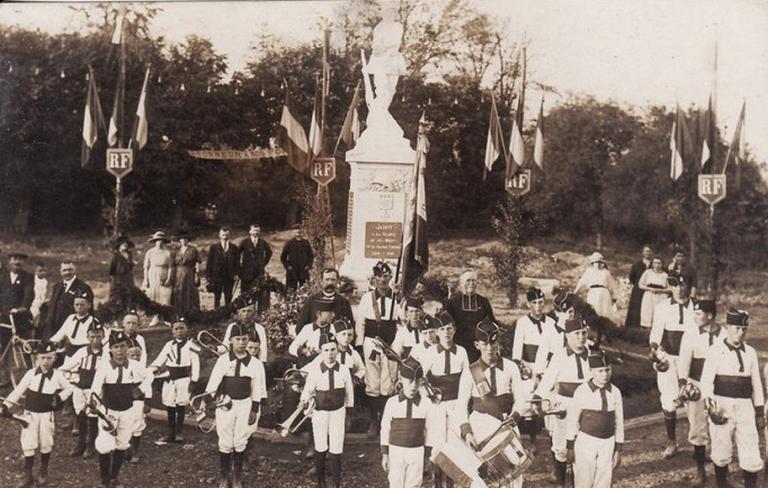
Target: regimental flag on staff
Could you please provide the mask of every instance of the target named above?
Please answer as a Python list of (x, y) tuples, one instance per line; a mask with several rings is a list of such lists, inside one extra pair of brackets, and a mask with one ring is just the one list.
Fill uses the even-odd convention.
[[(700, 113), (700, 130), (699, 134), (701, 138), (701, 169), (704, 173), (705, 166), (710, 160), (714, 149), (716, 125), (716, 116), (713, 108), (712, 97), (710, 94), (707, 111), (702, 115)], [(714, 159), (709, 166), (712, 166), (715, 164)]]
[(296, 171), (303, 173), (308, 167), (307, 162), (310, 149), (305, 130), (301, 125), (295, 115), (295, 111), (292, 106), (289, 96), (286, 82), (286, 93), (280, 123), (281, 129), (278, 135), (281, 147), (286, 151), (288, 162)]
[(312, 114), (311, 117), (309, 135), (309, 144), (311, 152), (308, 156), (308, 164), (311, 164), (313, 159), (321, 154), (322, 150), (322, 143), (323, 135), (320, 121), (321, 113), (322, 88), (318, 83), (315, 92), (315, 96)]
[(147, 142), (148, 136), (148, 124), (146, 110), (146, 98), (150, 72), (149, 66), (146, 71), (145, 77), (137, 108), (135, 121), (133, 129), (131, 142), (128, 147), (132, 147), (134, 141), (137, 145), (139, 150), (143, 149)]
[(515, 112), (509, 146), (510, 156), (507, 162), (507, 171), (506, 178), (509, 179), (513, 177), (517, 171), (524, 163), (525, 153), (522, 135), (523, 120), (524, 116), (526, 73), (525, 50), (523, 50), (523, 71), (521, 85), (517, 101), (517, 106)]
[(81, 166), (84, 167), (88, 165), (90, 161), (92, 151), (98, 138), (98, 128), (105, 129), (105, 124), (97, 88), (94, 71), (89, 64), (89, 81), (83, 122), (82, 137)]
[(542, 96), (535, 135), (533, 160), (543, 173), (544, 169), (544, 151), (543, 128), (543, 110), (544, 96)]
[(360, 132), (360, 123), (358, 111), (358, 107), (360, 102), (360, 90), (361, 82), (358, 81), (353, 94), (352, 100), (345, 117), (341, 131), (334, 150), (334, 155), (339, 154), (342, 142), (344, 145), (344, 150), (349, 150), (353, 148), (359, 138)]
[(491, 172), (493, 165), (500, 155), (504, 154), (506, 158), (506, 151), (503, 144), (503, 136), (494, 95), (491, 93), (491, 108), (485, 152), (484, 170), (483, 179), (485, 180), (487, 174)]
[(413, 174), (409, 200), (406, 209), (405, 225), (403, 230), (402, 253), (400, 260), (401, 268), (401, 286), (404, 296), (409, 296), (413, 290), (419, 278), (427, 271), (429, 258), (427, 228), (427, 216), (425, 182), (426, 155), (429, 150), (429, 142), (425, 133), (427, 124), (424, 114), (422, 114), (416, 151), (417, 155), (416, 162)]
[(117, 145), (119, 141), (119, 133), (123, 116), (123, 103), (125, 92), (125, 79), (121, 70), (118, 75), (118, 79), (114, 97), (112, 111), (109, 123), (108, 136), (108, 143), (111, 148)]
[(738, 190), (741, 185), (741, 180), (742, 166), (746, 159), (745, 134), (745, 114), (746, 102), (744, 100), (734, 133), (732, 141), (729, 147), (723, 169), (723, 174), (725, 174), (728, 165), (732, 157), (736, 166), (736, 181), (735, 186)]
[(684, 115), (678, 106), (676, 106), (675, 118), (673, 123), (670, 140), (671, 159), (670, 164), (670, 176), (673, 181), (677, 181), (682, 174), (685, 168), (684, 160), (692, 153), (692, 146), (691, 141)]

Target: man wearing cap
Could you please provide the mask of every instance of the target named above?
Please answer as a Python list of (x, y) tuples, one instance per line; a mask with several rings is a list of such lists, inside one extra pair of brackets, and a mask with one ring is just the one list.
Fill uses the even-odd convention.
[(85, 282), (77, 277), (76, 273), (77, 269), (73, 261), (69, 260), (61, 262), (60, 271), (62, 282), (54, 284), (50, 301), (44, 329), (41, 333), (42, 338), (50, 338), (52, 334), (59, 330), (64, 322), (73, 313), (73, 305), (75, 297), (80, 296), (86, 296), (89, 302), (89, 309), (93, 308), (93, 292), (90, 286)]
[(323, 270), (321, 278), (321, 291), (315, 294), (311, 295), (303, 305), (299, 313), (297, 323), (299, 330), (306, 325), (311, 323), (315, 316), (317, 307), (320, 302), (331, 301), (334, 305), (334, 317), (337, 319), (342, 319), (346, 320), (350, 323), (354, 323), (354, 317), (349, 300), (338, 292), (337, 287), (338, 286), (339, 274), (337, 269), (328, 267)]
[(286, 242), (283, 248), (280, 259), (286, 271), (286, 286), (290, 289), (294, 290), (303, 285), (309, 278), (311, 268), (314, 261), (314, 256), (311, 245), (308, 240), (304, 238), (302, 228), (298, 225), (294, 227), (294, 236)]
[(67, 358), (72, 357), (77, 350), (89, 344), (87, 334), (91, 323), (98, 320), (90, 314), (91, 295), (84, 291), (73, 298), (73, 305), (74, 313), (70, 314), (54, 335), (50, 337), (51, 342), (58, 343), (63, 342), (66, 347), (65, 354)]
[(380, 348), (375, 345), (374, 338), (378, 338), (391, 345), (396, 335), (398, 315), (397, 295), (390, 286), (392, 275), (391, 267), (387, 263), (380, 261), (373, 268), (374, 289), (363, 294), (357, 309), (356, 330), (356, 345), (362, 346), (364, 359), (366, 364), (366, 392), (371, 413), (371, 425), (368, 433), (374, 437), (379, 431), (379, 420), (387, 398), (394, 393), (394, 386), (397, 379), (397, 363), (386, 358)]
[[(529, 368), (533, 371), (538, 351), (548, 338), (556, 334), (554, 321), (549, 316), (544, 314), (545, 298), (542, 290), (531, 286), (526, 295), (529, 313), (516, 321), (512, 350), (512, 360), (520, 363)], [(532, 446), (535, 446), (536, 437), (543, 427), (543, 419), (521, 421), (521, 430), (529, 434)], [(532, 377), (526, 380), (528, 389), (532, 391), (534, 379)]]
[[(339, 353), (338, 358), (339, 363), (349, 368), (354, 380), (359, 384), (364, 384), (365, 374), (365, 367), (363, 359), (358, 352), (352, 346), (354, 339), (354, 330), (352, 324), (345, 320), (341, 319), (333, 322), (331, 326), (331, 330), (336, 339)], [(318, 356), (314, 361), (319, 361), (322, 359)]]
[(181, 317), (171, 325), (171, 331), (173, 338), (167, 342), (151, 365), (157, 369), (163, 368), (166, 372), (158, 376), (163, 377), (162, 394), (162, 402), (166, 409), (167, 416), (168, 434), (161, 440), (165, 443), (184, 441), (182, 433), (187, 404), (189, 405), (193, 383), (199, 381), (200, 370), (199, 347), (192, 341), (188, 340), (188, 327), (185, 319)]
[(683, 335), (680, 348), (680, 355), (677, 362), (680, 392), (680, 397), (684, 399), (684, 393), (688, 390), (699, 391), (699, 399), (685, 398), (689, 426), (688, 441), (694, 448), (694, 457), (697, 467), (697, 474), (692, 482), (692, 486), (704, 486), (706, 475), (706, 447), (709, 442), (709, 429), (704, 400), (701, 396), (701, 377), (705, 360), (710, 349), (716, 344), (722, 343), (726, 334), (715, 321), (716, 307), (714, 300), (699, 300), (694, 302), (694, 317), (697, 328), (686, 331)]
[(687, 256), (685, 250), (681, 247), (677, 247), (674, 252), (673, 259), (668, 268), (668, 272), (671, 274), (682, 276), (684, 281), (689, 285), (689, 294), (692, 298), (696, 296), (697, 286), (697, 274), (694, 268), (687, 261)]
[(553, 308), (547, 315), (554, 323), (550, 333), (544, 336), (541, 344), (536, 353), (536, 359), (532, 368), (534, 376), (540, 378), (549, 364), (554, 354), (567, 346), (567, 339), (564, 326), (566, 320), (574, 318), (575, 314), (574, 302), (575, 298), (573, 294), (567, 291), (560, 291), (555, 296), (553, 300)]
[(49, 459), (54, 443), (55, 426), (53, 412), (60, 409), (64, 402), (72, 393), (72, 388), (61, 372), (53, 368), (56, 355), (56, 348), (50, 341), (39, 342), (35, 350), (37, 366), (27, 372), (6, 399), (0, 406), (0, 415), (6, 417), (22, 413), (19, 408), (23, 398), (23, 410), (29, 421), (28, 425), (21, 430), (21, 445), (24, 457), (24, 476), (18, 487), (30, 487), (34, 485), (32, 470), (33, 471), (35, 451), (39, 449), (41, 457), (40, 477), (36, 480), (40, 486), (46, 485)]
[(74, 457), (81, 456), (85, 458), (92, 457), (95, 440), (98, 428), (96, 415), (85, 408), (89, 400), (91, 388), (98, 364), (105, 356), (105, 349), (103, 343), (105, 332), (103, 325), (99, 322), (94, 320), (89, 323), (87, 330), (88, 345), (79, 349), (70, 357), (65, 360), (60, 370), (76, 375), (77, 380), (73, 389), (72, 400), (80, 434), (76, 445), (69, 454)]
[(420, 325), (420, 342), (414, 345), (410, 351), (410, 357), (415, 359), (420, 362), (423, 366), (426, 359), (430, 353), (432, 348), (436, 347), (439, 342), (436, 331), (437, 327), (441, 324), (432, 316), (425, 313)]
[(115, 431), (111, 433), (106, 430), (106, 421), (99, 419), (99, 430), (95, 443), (96, 450), (99, 454), (99, 462), (101, 486), (115, 488), (123, 485), (117, 480), (137, 422), (136, 411), (132, 408), (134, 400), (143, 397), (143, 391), (151, 384), (153, 377), (135, 361), (131, 360), (127, 357), (128, 339), (122, 331), (116, 331), (109, 335), (110, 358), (99, 362), (93, 380), (91, 391), (103, 400), (103, 406), (99, 407), (92, 396), (91, 403), (93, 407), (106, 409), (105, 413), (111, 417), (115, 427)]
[[(241, 251), (240, 274), (242, 290), (250, 290), (258, 280), (263, 277), (265, 273), (265, 269), (271, 258), (273, 253), (270, 245), (261, 236), (261, 227), (257, 224), (251, 224), (249, 228), (249, 236), (241, 241), (240, 245)], [(258, 308), (260, 312), (264, 310), (268, 307), (268, 300), (265, 301), (264, 297), (259, 297)]]
[(622, 396), (620, 390), (611, 383), (612, 371), (607, 356), (599, 351), (589, 355), (588, 362), (591, 374), (591, 379), (577, 388), (568, 406), (566, 419), (567, 427), (567, 460), (573, 464), (574, 478), (574, 486), (581, 488), (611, 488), (613, 471), (620, 464), (622, 447), (624, 442), (624, 420)]
[(209, 248), (205, 272), (208, 289), (214, 294), (214, 307), (222, 306), (221, 299), (223, 294), (223, 305), (227, 305), (231, 302), (234, 285), (238, 278), (240, 257), (240, 250), (237, 245), (230, 241), (230, 229), (224, 226), (219, 229), (219, 241), (213, 244)]
[(329, 470), (334, 488), (339, 488), (341, 479), (341, 457), (344, 442), (346, 410), (354, 407), (354, 388), (349, 368), (338, 363), (338, 348), (334, 337), (328, 333), (320, 336), (321, 361), (310, 365), (300, 400), (301, 404), (304, 408), (310, 407), (310, 400), (314, 398), (314, 412), (311, 419), (315, 453), (315, 470), (318, 488), (325, 488), (326, 457), (328, 457)]
[(420, 330), (423, 319), (423, 298), (411, 296), (405, 300), (405, 309), (406, 315), (404, 324), (398, 326), (396, 334), (392, 344), (392, 349), (402, 358), (408, 357), (412, 348), (420, 342)]
[(680, 276), (669, 275), (668, 282), (672, 290), (672, 296), (658, 305), (654, 310), (653, 323), (649, 337), (651, 355), (657, 374), (657, 382), (660, 395), (661, 405), (664, 415), (668, 443), (663, 453), (664, 459), (669, 459), (677, 453), (676, 432), (676, 419), (677, 400), (679, 392), (678, 361), (683, 334), (689, 330), (697, 330), (694, 315), (693, 301), (689, 298), (687, 282)]
[(761, 382), (757, 355), (754, 348), (744, 342), (749, 324), (749, 313), (731, 308), (726, 315), (726, 339), (721, 343), (715, 343), (710, 349), (704, 364), (701, 381), (702, 394), (710, 413), (711, 458), (715, 466), (715, 475), (718, 487), (727, 487), (728, 466), (731, 462), (735, 440), (739, 463), (743, 473), (745, 488), (754, 488), (757, 482), (757, 473), (763, 469), (764, 463), (760, 456), (759, 443), (759, 434), (765, 427), (763, 386)]
[(456, 328), (455, 342), (467, 350), (470, 361), (475, 361), (480, 354), (473, 348), (473, 331), (476, 324), (485, 318), (495, 321), (494, 313), (489, 300), (485, 297), (476, 293), (478, 277), (476, 271), (466, 270), (461, 275), (459, 279), (460, 292), (445, 301), (443, 307), (451, 316), (455, 322)]
[(317, 304), (316, 309), (316, 316), (314, 322), (307, 327), (303, 327), (288, 347), (288, 353), (297, 358), (300, 367), (306, 364), (315, 358), (320, 351), (319, 342), (322, 334), (331, 332), (329, 328), (334, 319), (334, 306), (332, 302), (324, 301)]
[[(530, 391), (521, 378), (518, 366), (508, 359), (501, 357), (498, 341), (499, 327), (492, 321), (485, 319), (476, 325), (474, 333), (474, 347), (480, 352), (480, 358), (463, 370), (461, 374), (457, 407), (454, 411), (459, 424), (461, 435), (468, 444), (474, 448), (494, 432), (508, 416), (519, 418), (530, 395)], [(523, 479), (520, 475), (510, 486), (520, 488), (523, 484)]]
[[(248, 305), (237, 310), (237, 320), (228, 325), (222, 342), (226, 345), (230, 343), (231, 335), (234, 325), (238, 323), (242, 326), (244, 326), (250, 337), (257, 338), (260, 345), (259, 348), (258, 359), (266, 364), (269, 353), (269, 346), (265, 327), (261, 324), (255, 321), (254, 305)], [(221, 349), (221, 353), (226, 352)]]
[(246, 349), (249, 341), (248, 331), (238, 323), (232, 329), (231, 351), (220, 356), (216, 362), (205, 390), (211, 398), (218, 402), (231, 401), (231, 408), (216, 408), (216, 425), (221, 473), (220, 488), (242, 488), (241, 475), (245, 449), (259, 416), (261, 402), (267, 398), (265, 372), (262, 362), (252, 358)]
[[(549, 398), (551, 390), (556, 389), (556, 402), (567, 409), (571, 402), (576, 388), (590, 379), (587, 342), (588, 330), (586, 324), (580, 316), (566, 320), (565, 325), (567, 345), (553, 356), (549, 365), (534, 392), (534, 399)], [(566, 482), (567, 460), (567, 427), (565, 419), (553, 417), (551, 423), (552, 450), (554, 463), (553, 469), (555, 478), (559, 486), (564, 487)]]
[(436, 418), (434, 405), (420, 390), (419, 386), (424, 377), (424, 372), (420, 363), (412, 358), (405, 358), (399, 370), (399, 381), (402, 387), (398, 394), (389, 398), (383, 412), (380, 437), (383, 470), (388, 473), (389, 488), (420, 488), (423, 480), (423, 468), (425, 458), (429, 458), (434, 440)]

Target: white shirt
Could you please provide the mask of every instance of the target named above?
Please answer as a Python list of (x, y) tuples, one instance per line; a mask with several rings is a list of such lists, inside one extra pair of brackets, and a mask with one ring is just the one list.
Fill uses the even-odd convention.
[(313, 353), (319, 353), (320, 349), (319, 343), (320, 337), (323, 332), (330, 333), (330, 325), (321, 327), (313, 323), (302, 328), (300, 332), (288, 347), (288, 353), (298, 358), (300, 349), (305, 346)]
[(265, 373), (263, 363), (255, 357), (253, 357), (248, 354), (242, 358), (238, 358), (234, 353), (230, 352), (219, 357), (214, 366), (208, 383), (205, 391), (209, 393), (214, 393), (218, 390), (221, 383), (225, 376), (238, 377), (249, 377), (251, 380), (251, 394), (250, 399), (254, 402), (260, 402), (267, 397)]
[[(60, 328), (50, 339), (54, 343), (60, 342), (66, 337), (71, 345), (76, 346), (88, 345), (87, 332), (89, 327), (94, 318), (90, 315), (79, 317), (75, 314), (69, 315)], [(107, 340), (106, 335), (104, 340)]]
[(535, 363), (538, 350), (546, 341), (548, 337), (556, 333), (554, 320), (550, 317), (544, 314), (539, 320), (534, 319), (531, 315), (525, 315), (517, 320), (514, 335), (512, 354), (512, 360), (522, 360), (529, 364)]
[[(264, 326), (254, 321), (253, 326), (252, 326), (259, 338), (260, 344), (258, 359), (264, 363), (266, 363), (268, 359), (268, 344), (266, 332)], [(223, 342), (228, 349), (229, 347), (232, 330), (236, 322), (234, 322), (228, 325), (223, 340)]]
[[(45, 381), (42, 380), (43, 374), (39, 366), (27, 371), (20, 381), (7, 398), (10, 401), (19, 404), (23, 396), (28, 389), (45, 394), (53, 394), (60, 390), (59, 395), (62, 400), (66, 400), (72, 393), (73, 386), (64, 378), (63, 373), (55, 369), (51, 369), (46, 375)], [(40, 387), (42, 381), (42, 387)]]
[(31, 311), (34, 317), (39, 316), (40, 312), (41, 305), (45, 302), (47, 294), (48, 285), (49, 281), (45, 278), (39, 278), (36, 276), (34, 276), (34, 294), (35, 296), (31, 306)]
[(752, 402), (755, 407), (762, 407), (764, 403), (764, 393), (759, 370), (758, 359), (754, 348), (744, 343), (737, 349), (726, 341), (713, 345), (710, 349), (704, 364), (701, 383), (702, 398), (715, 398), (714, 387), (715, 378), (720, 375), (747, 377), (751, 379), (752, 389)]
[(622, 395), (619, 389), (614, 384), (608, 384), (603, 388), (599, 388), (593, 382), (589, 381), (577, 387), (572, 400), (567, 407), (566, 422), (566, 440), (574, 440), (580, 429), (580, 422), (582, 411), (586, 409), (592, 410), (614, 412), (615, 416), (615, 430), (614, 439), (617, 444), (624, 444), (624, 419)]
[[(152, 366), (159, 368), (164, 365), (170, 367), (190, 367), (190, 380), (196, 383), (199, 379), (200, 368), (199, 351), (198, 346), (193, 342), (189, 340), (182, 340), (172, 339), (166, 343), (156, 359), (152, 362)], [(158, 376), (166, 376), (168, 372), (160, 375)]]
[[(339, 388), (345, 388), (345, 407), (350, 408), (354, 406), (354, 389), (349, 368), (336, 362), (330, 367), (323, 362), (319, 361), (310, 365), (307, 369), (308, 374), (305, 383), (305, 385), (300, 397), (302, 402), (306, 402), (314, 395), (316, 390), (327, 391), (333, 390)], [(329, 369), (334, 369), (333, 380), (333, 384), (330, 383), (330, 378)]]
[(152, 373), (148, 368), (144, 368), (136, 361), (129, 359), (122, 365), (118, 365), (110, 359), (105, 359), (98, 364), (92, 385), (91, 391), (96, 393), (103, 399), (104, 397), (102, 389), (104, 384), (136, 384), (139, 389), (146, 394), (148, 390), (151, 392), (151, 387), (154, 377)]
[(675, 356), (679, 356), (679, 348), (682, 338), (683, 333), (688, 330), (696, 330), (693, 305), (693, 301), (689, 299), (684, 303), (680, 304), (671, 298), (658, 304), (654, 310), (652, 327), (649, 337), (649, 343), (659, 345), (668, 354)]

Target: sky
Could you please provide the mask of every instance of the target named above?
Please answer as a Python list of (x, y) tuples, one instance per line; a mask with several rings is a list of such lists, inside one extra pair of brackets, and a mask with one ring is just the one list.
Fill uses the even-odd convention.
[[(746, 99), (746, 139), (749, 149), (762, 161), (768, 161), (768, 58), (768, 2), (759, 0), (565, 0), (471, 0), (474, 6), (501, 24), (512, 39), (529, 38), (529, 79), (557, 87), (563, 97), (547, 95), (547, 108), (565, 101), (569, 94), (590, 94), (601, 100), (612, 100), (623, 105), (664, 105), (671, 108), (678, 101), (683, 108), (692, 105), (705, 106), (710, 92), (715, 86), (718, 124), (726, 139), (730, 141), (742, 101)], [(248, 60), (251, 43), (262, 33), (271, 32), (292, 43), (317, 41), (322, 37), (316, 23), (324, 16), (329, 17), (344, 1), (297, 1), (258, 2), (158, 2), (163, 11), (153, 20), (152, 33), (176, 42), (193, 33), (209, 38), (219, 51), (227, 55), (231, 71), (242, 69)], [(0, 3), (0, 23), (38, 29), (52, 33), (77, 31), (78, 19), (65, 2)], [(527, 117), (535, 118), (538, 107), (533, 101), (527, 106)], [(718, 53), (717, 74), (715, 78), (714, 57), (716, 44)], [(538, 94), (530, 93), (528, 100), (538, 100)]]

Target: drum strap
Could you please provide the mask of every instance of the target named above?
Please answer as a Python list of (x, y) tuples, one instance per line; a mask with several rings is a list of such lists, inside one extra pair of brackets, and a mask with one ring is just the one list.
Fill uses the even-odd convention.
[(491, 388), (489, 384), (484, 375), (483, 368), (479, 361), (477, 361), (469, 366), (470, 372), (480, 397), (484, 397), (491, 393)]

